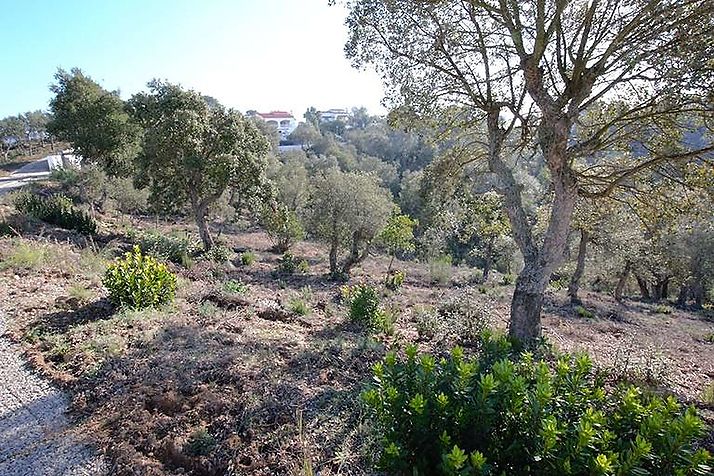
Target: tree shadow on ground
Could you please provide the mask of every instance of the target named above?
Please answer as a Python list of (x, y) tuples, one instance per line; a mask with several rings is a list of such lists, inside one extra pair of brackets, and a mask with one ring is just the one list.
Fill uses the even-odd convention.
[(109, 319), (114, 315), (116, 308), (114, 304), (107, 298), (103, 298), (80, 306), (75, 308), (78, 304), (70, 298), (64, 305), (72, 307), (71, 309), (63, 310), (47, 314), (38, 318), (36, 325), (47, 331), (58, 334), (64, 333), (72, 327), (92, 322)]

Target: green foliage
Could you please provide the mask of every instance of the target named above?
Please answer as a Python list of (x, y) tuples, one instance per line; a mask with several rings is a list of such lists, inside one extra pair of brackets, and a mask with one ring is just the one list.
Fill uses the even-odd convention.
[(415, 345), (407, 347), (403, 358), (392, 352), (374, 367), (373, 385), (361, 395), (377, 425), (382, 441), (380, 468), (389, 474), (418, 475), (583, 475), (600, 474), (640, 475), (707, 474), (712, 457), (703, 449), (695, 450), (697, 440), (704, 435), (704, 425), (693, 408), (684, 409), (675, 399), (643, 394), (637, 387), (607, 388), (587, 356), (561, 357), (552, 363), (537, 360), (531, 353), (516, 354), (509, 340), (484, 333), (478, 357), (467, 357), (458, 346), (444, 359), (418, 353)]
[(224, 282), (222, 287), (224, 292), (232, 294), (245, 294), (248, 290), (248, 286), (244, 283), (242, 281), (238, 280), (231, 279)]
[(654, 314), (663, 314), (667, 315), (672, 314), (673, 311), (671, 307), (667, 305), (663, 304), (658, 304), (660, 305), (655, 306), (653, 310)]
[(216, 244), (203, 254), (203, 258), (212, 261), (216, 263), (225, 263), (229, 261), (232, 254), (232, 250), (228, 247), (220, 244)]
[(385, 227), (379, 234), (379, 239), (387, 248), (391, 255), (402, 252), (410, 252), (415, 250), (414, 237), (414, 229), (419, 223), (415, 220), (411, 219), (408, 215), (402, 214), (397, 210), (394, 210), (389, 218)]
[(708, 405), (714, 405), (714, 382), (712, 382), (707, 385), (702, 393), (701, 397), (701, 401)]
[(176, 276), (170, 272), (166, 265), (159, 262), (154, 258), (143, 254), (138, 246), (134, 246), (131, 252), (126, 253), (124, 259), (118, 259), (107, 268), (103, 281), (104, 286), (108, 289), (111, 300), (116, 304), (122, 307), (136, 310), (159, 306), (172, 301), (174, 297), (176, 288)]
[(388, 331), (393, 323), (394, 316), (386, 312), (382, 305), (378, 290), (374, 287), (367, 284), (357, 284), (353, 286), (343, 286), (341, 289), (342, 300), (349, 306), (349, 316), (350, 320), (363, 326), (372, 332)]
[(0, 270), (9, 269), (16, 269), (35, 270), (40, 268), (46, 264), (51, 260), (52, 256), (50, 249), (45, 245), (37, 243), (30, 244), (24, 240), (16, 240), (11, 250), (0, 262)]
[(271, 239), (275, 243), (274, 249), (278, 252), (284, 252), (288, 250), (298, 241), (304, 237), (305, 232), (298, 218), (297, 214), (284, 205), (279, 204), (274, 207), (264, 206), (261, 218), (261, 223), (264, 228)]
[(187, 448), (189, 453), (195, 456), (205, 456), (209, 454), (217, 444), (215, 437), (210, 434), (207, 430), (202, 428), (192, 433), (187, 442)]
[(289, 303), (289, 309), (294, 313), (301, 316), (307, 316), (310, 312), (310, 308), (306, 301), (300, 298), (293, 298)]
[(142, 253), (151, 255), (161, 260), (169, 261), (186, 267), (190, 266), (192, 258), (198, 255), (200, 251), (200, 243), (194, 239), (187, 233), (179, 233), (165, 234), (158, 231), (149, 231), (138, 234), (129, 234), (133, 242), (141, 249)]
[(55, 96), (50, 102), (52, 118), (47, 127), (49, 132), (59, 139), (70, 142), (78, 155), (88, 162), (97, 162), (109, 175), (125, 175), (131, 172), (133, 159), (138, 152), (138, 138), (141, 131), (132, 121), (118, 92), (108, 92), (79, 69), (73, 69), (68, 73), (60, 68), (55, 75), (56, 84), (52, 85), (51, 89)]
[(507, 286), (512, 285), (515, 283), (515, 279), (514, 275), (509, 273), (510, 274), (504, 274), (502, 277), (500, 284), (504, 286)]
[(575, 309), (576, 314), (580, 317), (584, 318), (591, 319), (595, 318), (595, 314), (591, 311), (582, 306), (576, 306)]
[(453, 341), (462, 345), (474, 346), (478, 341), (482, 332), (490, 325), (490, 315), (487, 309), (481, 302), (482, 298), (478, 289), (462, 289), (451, 297), (443, 299), (441, 303), (434, 308), (427, 308), (419, 309), (414, 313), (417, 331), (421, 338)]
[(441, 256), (429, 259), (428, 263), (431, 282), (443, 285), (448, 283), (451, 279), (453, 273), (452, 262), (452, 258), (448, 255)]
[(397, 271), (393, 271), (388, 274), (385, 278), (385, 287), (392, 291), (396, 291), (400, 289), (404, 282), (406, 275), (404, 271), (399, 270)]
[(142, 148), (136, 159), (138, 185), (149, 187), (151, 202), (160, 210), (173, 211), (189, 205), (205, 248), (211, 249), (213, 242), (207, 222), (210, 209), (229, 188), (244, 200), (261, 195), (265, 186), (266, 154), (271, 146), (258, 128), (239, 113), (212, 102), (207, 102), (205, 97), (194, 91), (187, 91), (176, 85), (155, 80), (149, 83), (149, 92), (134, 95), (128, 103), (134, 120), (144, 128)]
[(250, 266), (254, 264), (256, 260), (256, 256), (253, 252), (247, 251), (240, 254), (240, 261), (242, 265), (246, 266)]
[(96, 233), (97, 225), (93, 218), (84, 212), (74, 207), (71, 200), (67, 197), (63, 195), (57, 195), (46, 197), (32, 194), (28, 192), (24, 192), (17, 195), (14, 203), (17, 210), (32, 217), (60, 227), (69, 230), (74, 230), (80, 233), (90, 235)]
[(277, 269), (278, 273), (291, 275), (296, 273), (305, 274), (309, 272), (309, 265), (305, 259), (300, 259), (291, 253), (286, 251), (278, 261), (278, 267)]

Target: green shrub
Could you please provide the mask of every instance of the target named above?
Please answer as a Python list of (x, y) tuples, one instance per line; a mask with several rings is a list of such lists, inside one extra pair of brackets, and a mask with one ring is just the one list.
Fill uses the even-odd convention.
[(282, 274), (287, 274), (291, 275), (297, 272), (302, 274), (306, 274), (309, 270), (309, 265), (306, 260), (297, 258), (293, 254), (289, 252), (285, 252), (279, 260), (278, 267), (278, 272)]
[(248, 290), (248, 286), (241, 281), (232, 279), (223, 283), (223, 291), (227, 293), (234, 294), (245, 294)]
[(555, 290), (563, 290), (568, 288), (570, 280), (570, 277), (566, 275), (562, 275), (557, 277), (557, 279), (553, 279), (549, 282), (549, 286)]
[(200, 241), (193, 238), (187, 233), (182, 233), (164, 234), (157, 231), (150, 231), (137, 234), (131, 234), (131, 237), (135, 244), (139, 246), (142, 252), (161, 260), (170, 261), (185, 267), (189, 267), (193, 258), (200, 252)]
[(385, 287), (390, 290), (395, 291), (401, 288), (404, 282), (406, 275), (404, 271), (393, 271), (385, 277)]
[(697, 440), (705, 434), (704, 425), (693, 408), (684, 409), (674, 399), (645, 394), (636, 387), (607, 388), (587, 356), (563, 357), (551, 364), (536, 359), (529, 353), (517, 355), (506, 338), (484, 334), (479, 355), (475, 358), (466, 357), (462, 349), (455, 347), (448, 356), (438, 359), (428, 354), (418, 355), (415, 345), (408, 347), (404, 359), (391, 352), (374, 367), (373, 385), (361, 395), (376, 424), (382, 446), (379, 467), (388, 474), (403, 475), (643, 475), (708, 474), (711, 457), (704, 449), (695, 450)]
[(702, 393), (701, 397), (701, 401), (708, 405), (714, 405), (714, 382), (712, 382), (707, 385)]
[(593, 312), (582, 306), (576, 306), (575, 309), (576, 314), (580, 317), (584, 318), (591, 319), (595, 318), (595, 314)]
[(448, 255), (444, 255), (439, 257), (429, 260), (429, 271), (432, 284), (433, 283), (444, 285), (450, 281), (453, 273), (452, 262), (452, 257)]
[(9, 269), (15, 269), (36, 270), (46, 265), (52, 258), (52, 253), (50, 248), (43, 244), (37, 242), (30, 244), (23, 240), (18, 240), (14, 242), (14, 246), (10, 252), (0, 261), (0, 270)]
[(417, 330), (421, 338), (445, 340), (446, 339), (464, 345), (474, 345), (478, 340), (481, 334), (490, 324), (490, 317), (489, 313), (481, 301), (478, 289), (471, 289), (467, 288), (446, 299), (434, 308), (424, 308), (417, 311), (414, 318)]
[(281, 203), (275, 207), (265, 206), (261, 215), (261, 223), (274, 244), (274, 251), (279, 252), (286, 252), (297, 242), (305, 236), (305, 232), (296, 213)]
[(673, 311), (671, 307), (667, 305), (662, 304), (658, 304), (652, 311), (656, 314), (663, 314), (667, 315), (672, 314)]
[(167, 266), (150, 256), (142, 255), (140, 248), (136, 245), (132, 251), (127, 253), (123, 259), (118, 259), (107, 268), (103, 281), (104, 286), (108, 289), (111, 300), (121, 307), (133, 309), (141, 309), (160, 306), (173, 300), (176, 288), (176, 276), (168, 270)]
[(210, 453), (216, 445), (216, 439), (205, 429), (201, 429), (193, 432), (190, 436), (187, 442), (188, 453), (195, 456), (204, 456)]
[(15, 200), (15, 206), (17, 210), (32, 217), (68, 230), (74, 230), (80, 233), (90, 235), (96, 233), (96, 222), (86, 213), (74, 207), (71, 200), (67, 197), (63, 195), (57, 195), (45, 197), (25, 192), (18, 195)]
[(216, 263), (225, 263), (231, 259), (232, 250), (228, 247), (220, 244), (216, 244), (203, 254), (203, 258), (212, 261)]
[(256, 259), (256, 255), (252, 252), (247, 251), (249, 252), (245, 252), (241, 253), (240, 258), (241, 264), (246, 266), (250, 266), (255, 263)]
[(293, 298), (289, 303), (289, 309), (294, 313), (301, 316), (307, 316), (310, 312), (310, 308), (306, 301), (302, 299), (298, 298)]
[(376, 288), (367, 284), (357, 284), (353, 286), (342, 286), (341, 291), (343, 300), (349, 307), (349, 316), (350, 320), (364, 326), (369, 330), (374, 332), (387, 331), (389, 327), (389, 317), (381, 305), (381, 300), (378, 292)]

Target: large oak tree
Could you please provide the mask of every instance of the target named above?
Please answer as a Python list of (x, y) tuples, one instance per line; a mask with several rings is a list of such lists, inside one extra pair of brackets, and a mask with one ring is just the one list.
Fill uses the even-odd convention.
[[(545, 288), (554, 269), (562, 262), (573, 211), (578, 196), (598, 197), (608, 195), (644, 171), (672, 161), (705, 160), (713, 148), (710, 141), (698, 148), (682, 140), (683, 133), (705, 123), (712, 113), (714, 3), (708, 0), (347, 0), (349, 37), (345, 52), (358, 68), (372, 63), (385, 81), (389, 101), (403, 119), (429, 119), (450, 135), (459, 152), (450, 155), (457, 165), (482, 161), (503, 196), (515, 240), (524, 256), (524, 267), (517, 280), (511, 306), (510, 335), (528, 341), (541, 335), (540, 316)], [(550, 179), (550, 210), (542, 237), (535, 234), (533, 219), (525, 209), (521, 189), (514, 173), (516, 161), (544, 160)]]

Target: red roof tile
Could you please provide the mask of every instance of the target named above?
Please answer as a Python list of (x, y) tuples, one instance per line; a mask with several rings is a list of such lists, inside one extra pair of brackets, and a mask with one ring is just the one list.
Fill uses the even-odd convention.
[(292, 114), (289, 113), (284, 111), (272, 111), (268, 113), (258, 113), (258, 116), (262, 117), (264, 119), (284, 119), (293, 118)]

